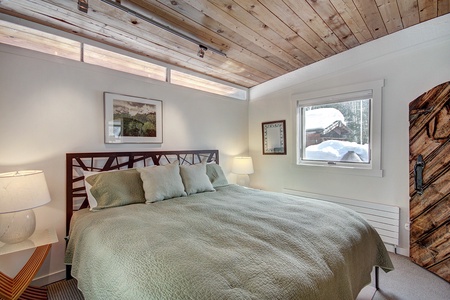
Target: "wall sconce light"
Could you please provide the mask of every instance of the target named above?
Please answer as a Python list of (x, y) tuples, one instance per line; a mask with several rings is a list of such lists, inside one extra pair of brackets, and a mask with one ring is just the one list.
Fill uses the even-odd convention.
[(32, 209), (46, 204), (51, 201), (47, 185), (43, 171), (34, 170), (28, 171), (21, 171), (5, 173), (0, 174), (0, 241), (7, 244), (12, 244), (21, 242), (26, 240), (34, 233), (36, 225), (34, 212)]
[(199, 49), (200, 48), (197, 54), (200, 58), (203, 58), (205, 54), (205, 51), (207, 51), (207, 47), (202, 45), (199, 45)]
[(251, 157), (235, 157), (233, 163), (232, 168), (232, 172), (238, 175), (237, 178), (237, 184), (243, 186), (247, 186), (248, 188), (250, 181), (249, 174), (253, 174), (254, 172), (253, 164), (252, 159)]

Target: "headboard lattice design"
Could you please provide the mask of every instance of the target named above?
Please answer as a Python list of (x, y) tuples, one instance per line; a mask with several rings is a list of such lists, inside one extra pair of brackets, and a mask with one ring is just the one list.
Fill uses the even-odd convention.
[(74, 210), (88, 207), (87, 195), (84, 183), (84, 178), (83, 171), (91, 171), (100, 172), (114, 170), (134, 168), (155, 165), (164, 165), (178, 160), (181, 165), (197, 164), (207, 158), (207, 162), (214, 162), (219, 163), (219, 154), (218, 150), (189, 150), (185, 151), (155, 151), (133, 152), (103, 152), (81, 153), (66, 153), (66, 233), (68, 234), (71, 218)]

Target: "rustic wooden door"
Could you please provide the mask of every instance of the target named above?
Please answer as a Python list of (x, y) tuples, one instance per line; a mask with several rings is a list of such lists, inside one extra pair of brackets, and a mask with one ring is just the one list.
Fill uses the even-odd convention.
[(410, 148), (409, 164), (410, 180), (410, 255), (412, 261), (450, 282), (450, 81), (437, 86), (420, 96), (409, 104), (409, 112), (410, 126), (409, 130)]

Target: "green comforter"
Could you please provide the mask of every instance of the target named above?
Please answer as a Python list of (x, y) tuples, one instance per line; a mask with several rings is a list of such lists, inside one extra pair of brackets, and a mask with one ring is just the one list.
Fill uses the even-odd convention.
[(355, 299), (361, 289), (371, 281), (370, 272), (374, 266), (380, 266), (386, 271), (394, 269), (384, 246), (375, 230), (361, 217), (353, 211), (334, 204), (316, 200), (244, 188), (235, 185), (218, 188), (216, 192), (203, 193), (149, 204), (136, 204), (91, 212), (86, 210), (78, 211), (72, 221), (70, 237), (66, 254), (66, 263), (72, 264), (72, 274), (78, 281), (78, 285), (86, 299), (159, 299), (259, 299)]

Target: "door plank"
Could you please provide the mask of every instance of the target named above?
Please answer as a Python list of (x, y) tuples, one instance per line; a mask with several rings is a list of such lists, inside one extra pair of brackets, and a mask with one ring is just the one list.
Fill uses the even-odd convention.
[[(425, 151), (417, 153), (422, 153), (425, 163), (425, 167), (423, 173), (424, 188), (430, 185), (440, 177), (444, 177), (449, 176), (450, 170), (450, 155), (445, 155), (450, 152), (450, 140), (440, 146), (442, 147), (437, 147), (431, 152), (427, 151), (421, 147), (416, 149), (422, 149)], [(414, 197), (414, 165), (417, 157), (414, 157), (412, 163), (410, 163), (410, 195)]]
[(415, 137), (423, 128), (427, 124), (448, 104), (448, 99), (450, 91), (450, 83), (446, 83), (423, 94), (410, 103), (409, 107), (410, 111), (410, 136)]
[(441, 198), (436, 204), (412, 221), (414, 225), (411, 229), (411, 235), (410, 239), (411, 243), (419, 241), (420, 239), (438, 229), (442, 226), (449, 222), (450, 218), (450, 195), (447, 195), (447, 197)]
[(450, 278), (450, 257), (438, 263), (431, 267), (430, 266), (430, 271), (431, 271), (442, 278)]
[[(427, 187), (424, 191), (423, 195), (418, 195), (416, 192), (412, 198), (411, 196), (410, 205), (410, 219), (413, 220), (420, 216), (419, 215), (425, 211), (427, 211), (432, 207), (436, 205), (440, 200), (450, 193), (450, 174), (446, 172), (446, 175), (441, 177)], [(410, 188), (414, 189), (413, 184)]]
[(416, 162), (418, 154), (421, 154), (425, 159), (430, 155), (435, 152), (439, 152), (442, 145), (440, 141), (430, 138), (430, 134), (428, 132), (428, 126), (427, 126), (422, 128), (422, 129), (415, 137), (410, 139), (410, 148), (415, 149), (416, 155), (410, 155), (410, 166), (411, 174), (413, 174), (413, 168)]
[[(428, 268), (449, 258), (450, 254), (449, 224), (446, 224), (446, 226), (442, 226), (431, 234), (427, 236), (423, 239), (413, 244), (411, 250), (411, 259), (416, 263), (423, 267)], [(443, 278), (448, 281), (450, 278)]]

